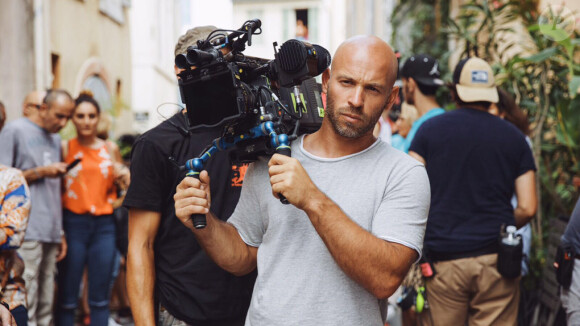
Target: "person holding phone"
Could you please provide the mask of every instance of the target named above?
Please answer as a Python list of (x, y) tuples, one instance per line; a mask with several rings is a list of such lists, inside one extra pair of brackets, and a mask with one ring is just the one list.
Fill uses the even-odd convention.
[(120, 153), (118, 147), (97, 137), (97, 127), (101, 112), (98, 104), (89, 92), (82, 92), (75, 101), (75, 108), (71, 119), (77, 131), (77, 138), (63, 142), (63, 158), (70, 168), (64, 178), (65, 189), (63, 196), (64, 217), (63, 224), (70, 252), (60, 266), (59, 299), (57, 310), (57, 325), (74, 325), (75, 310), (77, 306), (82, 276), (85, 264), (88, 268), (88, 278), (89, 300), (91, 325), (108, 325), (110, 288), (115, 256), (115, 221), (113, 215), (113, 203), (116, 198), (119, 185), (123, 187), (128, 183), (129, 171), (120, 161)]

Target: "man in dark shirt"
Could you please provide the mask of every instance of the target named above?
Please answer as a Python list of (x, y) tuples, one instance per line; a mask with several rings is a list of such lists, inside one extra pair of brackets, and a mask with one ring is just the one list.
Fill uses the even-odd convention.
[[(453, 77), (452, 93), (459, 109), (435, 117), (425, 122), (418, 131), (411, 145), (409, 154), (425, 164), (431, 184), (431, 203), (424, 245), (426, 257), (434, 261), (435, 275), (427, 280), (426, 286), (430, 315), (433, 325), (462, 325), (466, 324), (497, 325), (516, 325), (519, 296), (519, 279), (509, 279), (501, 276), (497, 269), (498, 238), (502, 224), (520, 227), (527, 223), (535, 213), (537, 207), (535, 188), (535, 165), (532, 154), (523, 134), (511, 124), (486, 112), (490, 105), (499, 101), (491, 67), (484, 61), (478, 58), (469, 58), (461, 61), (456, 68)], [(519, 205), (513, 210), (510, 200), (514, 191)]]
[[(173, 199), (176, 187), (185, 176), (185, 171), (180, 171), (177, 165), (184, 165), (185, 161), (198, 156), (207, 145), (221, 134), (220, 127), (188, 132), (185, 112), (180, 112), (141, 136), (134, 144), (131, 167), (131, 182), (124, 203), (129, 209), (128, 288), (131, 306), (136, 325), (173, 325), (185, 323), (195, 325), (243, 325), (250, 300), (256, 273), (240, 277), (234, 276), (220, 268), (206, 255), (191, 232), (176, 218)], [(214, 214), (227, 218), (231, 215), (239, 197), (244, 170), (243, 166), (232, 165), (227, 153), (218, 151), (205, 166), (214, 177), (211, 184)], [(191, 29), (181, 37), (176, 45), (175, 54), (185, 53), (188, 46), (193, 45), (199, 39), (204, 39), (216, 27), (207, 26)], [(181, 71), (176, 67), (176, 74)]]
[(403, 95), (406, 103), (412, 105), (417, 109), (418, 117), (413, 123), (411, 128), (405, 138), (402, 148), (404, 152), (408, 152), (413, 139), (417, 131), (424, 122), (431, 118), (444, 113), (444, 109), (438, 104), (435, 96), (438, 88), (445, 84), (440, 78), (440, 74), (437, 61), (432, 56), (421, 54), (412, 56), (406, 60), (400, 71), (403, 87)]

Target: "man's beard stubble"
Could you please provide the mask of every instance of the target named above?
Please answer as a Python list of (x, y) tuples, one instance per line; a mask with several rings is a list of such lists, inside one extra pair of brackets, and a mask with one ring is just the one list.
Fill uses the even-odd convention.
[[(343, 137), (353, 139), (358, 138), (373, 130), (387, 104), (386, 102), (382, 109), (372, 116), (367, 116), (360, 112), (362, 110), (347, 105), (343, 107), (336, 109), (333, 97), (329, 85), (328, 92), (327, 105), (325, 115), (329, 120), (336, 133)], [(357, 127), (347, 122), (343, 124), (340, 123), (339, 118), (342, 113), (349, 113), (357, 115), (362, 121), (362, 126)]]

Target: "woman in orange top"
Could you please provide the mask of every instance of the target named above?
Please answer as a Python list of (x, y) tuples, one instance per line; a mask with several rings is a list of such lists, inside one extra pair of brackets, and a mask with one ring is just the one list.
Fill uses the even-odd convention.
[(72, 119), (77, 131), (77, 137), (62, 144), (64, 161), (70, 164), (76, 160), (81, 160), (69, 170), (64, 179), (65, 188), (63, 196), (64, 215), (63, 226), (69, 250), (67, 255), (61, 266), (59, 274), (59, 302), (57, 324), (64, 326), (73, 326), (75, 311), (77, 307), (82, 276), (86, 264), (88, 271), (88, 287), (91, 325), (108, 325), (109, 311), (110, 286), (112, 279), (115, 256), (115, 223), (113, 215), (113, 202), (117, 196), (117, 183), (128, 182), (128, 170), (114, 157), (120, 157), (119, 148), (97, 137), (97, 127), (100, 116), (100, 107), (91, 94), (83, 93), (76, 99)]

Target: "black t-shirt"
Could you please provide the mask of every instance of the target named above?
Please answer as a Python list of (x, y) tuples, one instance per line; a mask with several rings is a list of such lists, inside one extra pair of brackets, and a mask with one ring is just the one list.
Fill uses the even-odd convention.
[(477, 250), (493, 244), (498, 239), (501, 224), (511, 225), (515, 224), (511, 199), (514, 192), (516, 178), (531, 170), (535, 170), (535, 165), (531, 150), (522, 133), (511, 124), (484, 111), (467, 108), (461, 108), (427, 120), (419, 129), (409, 149), (425, 158), (431, 189), (431, 205), (427, 224), (424, 247), (428, 250), (444, 253), (465, 252)]
[[(185, 115), (178, 113), (166, 121), (139, 137), (133, 148), (131, 164), (131, 183), (123, 204), (130, 208), (137, 208), (161, 213), (161, 219), (155, 243), (156, 294), (160, 303), (173, 315), (179, 319), (195, 325), (213, 325), (223, 322), (233, 325), (243, 325), (249, 304), (256, 275), (256, 271), (242, 277), (237, 277), (223, 270), (212, 261), (201, 248), (192, 232), (183, 225), (175, 215), (174, 202), (173, 197), (177, 186), (185, 176), (186, 171), (182, 171), (168, 158), (172, 157), (178, 165), (183, 166), (188, 159), (198, 157), (205, 148), (216, 138), (220, 136), (221, 129), (217, 128), (196, 132), (185, 137), (172, 123), (185, 128)], [(211, 211), (218, 217), (225, 220), (231, 215), (238, 201), (246, 166), (232, 165), (227, 152), (217, 152), (208, 161), (205, 166), (210, 176), (211, 196), (212, 200)]]

